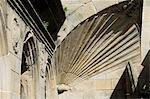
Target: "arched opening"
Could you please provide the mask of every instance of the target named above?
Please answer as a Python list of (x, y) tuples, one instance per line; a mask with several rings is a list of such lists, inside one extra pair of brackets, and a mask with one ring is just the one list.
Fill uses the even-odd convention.
[[(37, 77), (39, 73), (38, 69), (37, 60), (37, 47), (35, 43), (34, 37), (30, 35), (32, 34), (29, 31), (26, 35), (24, 42), (22, 56), (21, 72), (21, 91), (20, 89), (21, 93), (20, 91), (21, 97), (19, 98), (24, 99), (28, 99), (33, 98), (31, 99), (36, 99), (36, 93), (37, 89), (38, 77)], [(25, 92), (23, 91), (28, 90)]]

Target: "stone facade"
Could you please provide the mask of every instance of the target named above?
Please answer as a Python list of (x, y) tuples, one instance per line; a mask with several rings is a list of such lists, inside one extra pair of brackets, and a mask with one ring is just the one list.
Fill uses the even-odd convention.
[[(7, 0), (1, 0), (0, 3), (0, 76), (0, 99), (43, 99), (47, 97), (45, 96), (49, 97), (48, 94), (51, 92), (49, 92), (45, 95), (46, 91), (46, 82), (50, 82), (50, 80), (46, 80), (46, 73), (47, 75), (49, 74), (45, 72), (48, 65), (48, 53), (46, 52), (44, 44), (41, 43), (33, 34), (32, 29), (24, 23), (24, 22), (19, 16), (9, 5), (6, 1)], [(26, 71), (23, 67), (27, 67)], [(55, 85), (55, 82), (52, 84)], [(25, 64), (22, 63), (27, 63)], [(49, 83), (48, 84), (50, 87)], [(46, 98), (49, 99), (51, 98)]]
[[(62, 85), (57, 81), (59, 77), (57, 77), (56, 73), (57, 71), (55, 67), (55, 63), (59, 62), (55, 59), (56, 54), (53, 55), (55, 56), (51, 59), (45, 49), (45, 45), (36, 38), (34, 34), (32, 29), (27, 25), (25, 23), (14, 10), (10, 6), (5, 0), (1, 0), (0, 3), (0, 99), (110, 99), (111, 96), (124, 72), (126, 67), (121, 65), (119, 66), (101, 73), (93, 76), (81, 82), (74, 82), (68, 85)], [(65, 21), (58, 34), (58, 39), (57, 44), (61, 46), (61, 43), (72, 30), (80, 23), (92, 15), (93, 15), (102, 10), (120, 2), (125, 0), (65, 0), (61, 0), (67, 17)], [(140, 45), (140, 56), (134, 57), (130, 62), (132, 65), (132, 71), (133, 77), (135, 81), (135, 85), (137, 85), (139, 75), (143, 67), (141, 64), (150, 48), (150, 41), (149, 37), (150, 35), (149, 31), (150, 21), (150, 13), (149, 15), (150, 1), (148, 0), (144, 0), (143, 9), (141, 38)], [(58, 95), (58, 90), (67, 90), (62, 93)]]

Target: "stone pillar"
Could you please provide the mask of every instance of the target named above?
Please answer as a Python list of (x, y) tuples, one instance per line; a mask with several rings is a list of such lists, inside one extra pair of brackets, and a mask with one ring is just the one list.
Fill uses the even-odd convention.
[(34, 84), (33, 83), (34, 87), (34, 93), (35, 97), (32, 99), (40, 99), (40, 88), (39, 75), (39, 65), (38, 64), (33, 67), (34, 68), (33, 73), (33, 82)]
[(58, 99), (58, 95), (57, 88), (56, 76), (54, 66), (54, 61), (52, 58), (52, 64), (50, 63), (48, 67), (47, 65), (48, 71), (48, 79), (49, 77), (47, 84), (48, 82), (49, 86), (48, 88), (49, 88), (48, 92), (49, 90), (48, 95), (50, 95), (50, 99)]
[(50, 89), (51, 99), (58, 99), (57, 88), (56, 84), (56, 80), (55, 79), (51, 79), (50, 82)]
[(55, 76), (51, 75), (50, 71), (51, 73), (51, 71), (52, 70), (48, 69), (46, 77), (46, 99), (58, 99), (57, 87), (56, 82)]
[(46, 90), (45, 88), (46, 95), (46, 99), (51, 99), (50, 89), (50, 85), (49, 81), (50, 79), (47, 71), (46, 76)]
[(50, 71), (48, 70), (46, 74), (46, 78), (45, 87), (46, 87), (45, 90), (46, 94), (45, 92), (45, 99), (58, 99), (57, 87), (55, 77), (53, 76), (52, 78), (50, 75)]

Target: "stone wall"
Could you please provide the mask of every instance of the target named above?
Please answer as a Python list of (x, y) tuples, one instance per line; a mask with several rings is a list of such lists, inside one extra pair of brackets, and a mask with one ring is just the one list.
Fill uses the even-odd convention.
[[(46, 77), (45, 79), (46, 74), (45, 72), (47, 64), (48, 54), (45, 50), (45, 46), (39, 41), (37, 40), (33, 34), (32, 30), (27, 26), (19, 16), (9, 5), (6, 1), (7, 0), (1, 0), (0, 3), (0, 99), (42, 99), (46, 98), (45, 92), (46, 84), (45, 85)], [(34, 44), (32, 48), (28, 48), (31, 50), (29, 51), (35, 51), (36, 48), (36, 63), (28, 68), (22, 75), (21, 73), (22, 67), (27, 65), (22, 63), (23, 61), (23, 54), (26, 50), (23, 47), (25, 44), (30, 38), (34, 38), (33, 39)], [(28, 55), (26, 58), (33, 58), (32, 54), (28, 57)], [(32, 59), (28, 61), (29, 63)], [(26, 59), (25, 63), (28, 60)], [(29, 47), (31, 47), (30, 44)]]
[[(5, 40), (5, 45), (7, 48), (5, 48), (5, 50), (6, 52), (8, 48), (8, 51), (8, 52), (0, 57), (0, 71), (1, 75), (0, 80), (0, 98), (3, 99), (19, 99), (20, 93), (20, 78), (22, 54), (23, 41), (27, 27), (24, 23), (19, 17), (10, 7), (7, 3), (3, 1), (4, 2), (0, 2), (0, 5), (1, 7), (4, 6), (2, 10), (5, 10), (5, 12), (1, 13), (4, 17), (3, 20), (5, 23), (0, 23), (2, 25), (4, 25), (5, 26), (0, 29), (4, 30), (4, 29), (6, 30), (2, 32), (4, 36)], [(0, 51), (3, 53), (5, 51)]]
[(74, 85), (73, 86), (75, 87), (70, 88), (72, 89), (59, 95), (59, 99), (110, 99), (110, 97), (118, 82), (118, 81), (120, 78), (124, 70), (124, 68), (115, 68), (112, 70), (110, 70), (102, 73), (96, 76), (95, 76), (88, 80), (86, 80), (81, 83), (77, 83)]
[[(57, 96), (56, 83), (55, 75), (50, 74), (50, 69), (53, 70), (47, 63), (48, 55), (45, 50), (45, 46), (41, 42), (37, 40), (33, 34), (31, 29), (27, 26), (13, 9), (6, 2), (6, 0), (1, 0), (0, 3), (0, 99), (21, 99), (36, 99), (43, 99), (47, 96), (47, 99), (55, 99), (59, 97), (59, 99), (109, 99), (113, 91), (125, 68), (116, 68), (106, 72), (103, 72), (102, 74), (95, 76), (88, 80), (86, 80), (79, 84), (74, 83), (71, 87), (71, 89)], [(61, 36), (57, 39), (59, 39), (58, 44), (64, 39), (69, 32), (81, 22), (90, 16), (112, 5), (125, 0), (81, 0), (83, 1), (75, 0), (70, 1), (66, 0), (62, 0), (63, 5), (66, 10), (66, 14), (67, 18), (58, 35)], [(32, 67), (31, 71), (28, 71), (21, 75), (22, 53), (24, 52), (23, 47), (26, 40), (25, 38), (28, 31), (34, 39), (35, 45), (38, 48), (36, 53), (38, 57), (36, 64)], [(149, 35), (150, 37), (149, 28), (149, 24), (150, 20), (149, 16), (149, 6), (150, 2), (147, 0), (145, 0), (144, 4), (143, 15), (142, 31), (141, 40), (141, 50), (142, 60), (144, 58), (150, 48), (150, 42)], [(136, 77), (137, 78), (142, 68), (139, 64), (139, 60), (135, 61), (131, 61), (133, 68), (133, 72)], [(49, 66), (49, 70), (47, 72), (46, 69)], [(25, 91), (21, 94), (21, 89)], [(50, 76), (54, 76), (52, 80)], [(30, 88), (26, 88), (27, 85)], [(21, 86), (22, 83), (23, 89)], [(136, 67), (138, 64), (138, 68)]]

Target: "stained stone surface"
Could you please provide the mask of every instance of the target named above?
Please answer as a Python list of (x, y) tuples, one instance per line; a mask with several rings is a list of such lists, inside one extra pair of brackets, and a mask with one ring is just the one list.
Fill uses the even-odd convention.
[[(0, 91), (0, 99), (109, 99), (125, 69), (125, 66), (119, 65), (114, 68), (101, 73), (84, 80), (80, 79), (76, 82), (71, 83), (73, 84), (61, 86), (58, 82), (55, 75), (56, 71), (55, 64), (53, 64), (57, 61), (54, 57), (50, 62), (48, 61), (49, 57), (48, 53), (46, 52), (44, 44), (43, 44), (33, 35), (33, 31), (29, 28), (14, 10), (10, 7), (8, 3), (4, 2), (7, 0), (1, 0), (0, 3), (0, 23), (0, 48)], [(58, 34), (58, 39), (57, 44), (59, 45), (74, 28), (80, 23), (92, 15), (106, 8), (125, 0), (61, 0), (66, 15), (66, 19)], [(132, 59), (130, 61), (133, 77), (135, 81), (135, 85), (137, 84), (139, 75), (143, 67), (141, 63), (145, 57), (150, 48), (150, 35), (149, 31), (150, 23), (150, 15), (149, 11), (150, 7), (150, 0), (144, 0), (143, 8), (142, 25), (140, 48), (141, 49), (137, 49), (140, 54)], [(34, 48), (30, 49), (30, 55), (26, 57), (26, 61), (31, 58), (31, 53), (33, 54), (34, 51), (36, 51), (37, 58), (36, 63), (29, 67), (27, 71), (21, 74), (21, 66), (26, 66), (26, 64), (22, 64), (22, 56), (25, 51), (23, 48), (24, 44), (26, 43), (25, 38), (28, 32), (30, 32), (32, 37), (35, 44)], [(60, 89), (68, 89), (64, 93), (58, 95), (57, 90), (60, 86)], [(63, 73), (69, 77), (75, 77), (77, 76), (69, 73), (67, 74)], [(30, 45), (27, 47), (31, 47)], [(66, 47), (67, 48), (68, 44)]]
[[(36, 39), (34, 35), (30, 35), (36, 41), (34, 46), (38, 46), (37, 48), (31, 49), (33, 50), (35, 49), (38, 51), (39, 51), (35, 57), (37, 57), (38, 61), (35, 66), (36, 67), (32, 67), (37, 69), (31, 69), (31, 71), (27, 71), (23, 74), (21, 76), (22, 53), (23, 54), (24, 52), (23, 47), (26, 42), (26, 37), (25, 37), (28, 32), (32, 32), (30, 33), (33, 34), (31, 29), (27, 26), (17, 13), (10, 7), (8, 3), (7, 3), (2, 0), (1, 2), (0, 0), (0, 7), (4, 8), (6, 12), (5, 13), (1, 13), (2, 17), (6, 14), (8, 16), (3, 18), (6, 22), (6, 23), (2, 25), (5, 25), (6, 32), (5, 30), (3, 33), (7, 34), (6, 38), (8, 43), (7, 44), (8, 54), (6, 54), (2, 56), (0, 56), (0, 99), (43, 99), (44, 96), (45, 98), (45, 79), (48, 54), (45, 50), (44, 44), (40, 44), (42, 43)], [(22, 90), (21, 84), (22, 84), (24, 88), (23, 87), (24, 92), (20, 91)], [(31, 57), (29, 56), (27, 57), (31, 59)], [(0, 29), (4, 29), (5, 28), (0, 28)], [(2, 42), (1, 39), (0, 42)], [(51, 92), (47, 93), (48, 94)], [(36, 83), (35, 81), (36, 79)]]

